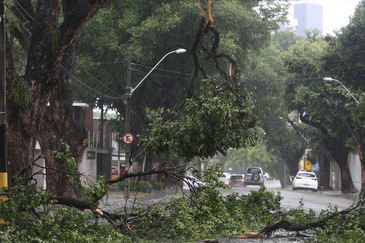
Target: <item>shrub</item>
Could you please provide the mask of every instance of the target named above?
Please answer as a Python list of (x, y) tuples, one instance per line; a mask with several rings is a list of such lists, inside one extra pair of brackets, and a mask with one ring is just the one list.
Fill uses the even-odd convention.
[(160, 191), (163, 190), (164, 185), (162, 184), (164, 183), (158, 182), (154, 182), (153, 184), (152, 182), (153, 189), (156, 190)]
[[(130, 191), (134, 191), (147, 193), (151, 193), (153, 189), (153, 185), (150, 182), (146, 181), (130, 181)], [(124, 190), (125, 185), (125, 181), (119, 181), (118, 183), (118, 187), (123, 190)]]
[(118, 183), (118, 187), (123, 190), (124, 190), (125, 185), (125, 181), (119, 181)]
[(130, 184), (130, 190), (133, 191), (141, 192), (150, 193), (152, 192), (153, 188), (151, 183), (147, 181), (131, 181)]

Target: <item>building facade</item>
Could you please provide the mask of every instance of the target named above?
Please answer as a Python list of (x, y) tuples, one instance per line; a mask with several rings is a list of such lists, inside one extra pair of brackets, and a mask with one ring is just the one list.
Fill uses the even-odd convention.
[(305, 37), (306, 35), (306, 30), (312, 30), (316, 29), (320, 31), (321, 34), (323, 34), (323, 7), (322, 5), (306, 3), (303, 3), (299, 4), (295, 4), (294, 7), (294, 18), (297, 19), (298, 24), (296, 30), (297, 35), (300, 36)]
[(295, 4), (292, 10), (288, 16), (288, 22), (284, 23), (279, 23), (279, 31), (290, 31), (294, 32), (299, 36), (306, 37), (306, 30), (312, 30), (316, 29), (320, 31), (320, 34), (323, 34), (323, 7), (322, 5), (306, 3), (301, 3), (299, 4)]

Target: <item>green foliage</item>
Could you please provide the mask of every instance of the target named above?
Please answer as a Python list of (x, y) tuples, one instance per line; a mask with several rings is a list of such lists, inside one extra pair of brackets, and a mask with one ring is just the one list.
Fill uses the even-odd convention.
[(266, 226), (267, 225), (275, 223), (278, 219), (274, 213), (280, 211), (280, 202), (282, 198), (279, 192), (276, 196), (273, 192), (266, 191), (266, 188), (262, 188), (258, 191), (251, 191), (251, 193), (247, 195), (240, 195), (236, 193), (227, 196), (227, 206), (230, 213), (230, 217), (236, 222), (241, 220), (241, 224), (246, 226), (247, 230), (252, 231), (256, 231)]
[(164, 184), (160, 182), (153, 182), (152, 185), (154, 190), (160, 191), (163, 190)]
[(335, 47), (335, 52), (329, 54), (335, 54), (334, 58), (335, 62), (331, 62), (328, 64), (335, 64), (329, 66), (333, 76), (337, 76), (346, 86), (351, 87), (350, 90), (359, 89), (359, 91), (365, 91), (365, 86), (363, 80), (364, 79), (365, 65), (365, 58), (363, 54), (365, 51), (364, 42), (365, 44), (365, 2), (362, 0), (359, 3), (350, 22), (346, 27), (341, 29), (341, 33), (339, 33)]
[(97, 180), (93, 182), (94, 183), (90, 186), (88, 185), (84, 185), (82, 189), (82, 194), (87, 197), (89, 197), (92, 201), (96, 201), (98, 200), (107, 193), (107, 192), (111, 187), (109, 184), (105, 183), (105, 179), (104, 176), (98, 175), (97, 178)]
[[(130, 191), (141, 192), (147, 193), (151, 193), (153, 189), (153, 184), (147, 181), (133, 180), (131, 181), (130, 182)], [(118, 184), (119, 188), (123, 190), (125, 186), (125, 181), (119, 181)]]
[[(70, 181), (76, 184), (79, 184), (80, 182), (79, 180), (80, 178), (77, 167), (76, 160), (73, 155), (70, 151), (70, 146), (67, 141), (63, 138), (62, 137), (59, 141), (59, 142), (61, 146), (61, 150), (59, 151), (52, 151), (52, 152), (58, 160), (62, 161), (61, 165), (62, 169), (68, 170), (71, 173), (67, 173), (66, 175)], [(55, 139), (57, 138), (52, 132), (52, 138)]]
[(229, 151), (229, 167), (233, 167), (242, 169), (246, 164), (259, 165), (264, 168), (264, 172), (269, 172), (272, 176), (277, 177), (281, 174), (282, 164), (285, 161), (291, 173), (296, 173), (298, 163), (300, 156), (300, 150), (304, 139), (287, 123), (288, 115), (292, 110), (287, 106), (291, 103), (284, 101), (283, 96), (287, 80), (284, 63), (286, 54), (302, 38), (295, 36), (294, 32), (279, 32), (271, 35), (271, 41), (270, 45), (259, 53), (252, 53), (247, 62), (247, 67), (244, 71), (244, 82), (247, 89), (252, 95), (255, 100), (255, 109), (261, 111), (264, 116), (260, 116), (260, 125), (263, 132), (259, 132), (261, 140), (255, 147)]
[(12, 102), (14, 102), (18, 108), (20, 113), (28, 109), (29, 106), (31, 101), (31, 95), (29, 86), (22, 77), (20, 77), (16, 76), (12, 81), (11, 86), (11, 90), (10, 95)]
[(151, 193), (153, 189), (153, 187), (151, 183), (147, 181), (142, 181), (136, 180), (138, 181), (131, 181), (130, 184), (130, 190), (133, 191), (140, 192)]
[(201, 175), (197, 172), (199, 171), (193, 171), (193, 174), (197, 174), (197, 177), (210, 185), (209, 188), (209, 189), (214, 190), (218, 188), (222, 188), (225, 189), (230, 188), (224, 182), (220, 181), (219, 182), (219, 177), (222, 175), (223, 171), (221, 168), (222, 167), (220, 163), (216, 163), (207, 168), (203, 175)]
[[(247, 232), (257, 232), (268, 226), (285, 219), (294, 226), (300, 226), (317, 221), (338, 212), (337, 208), (329, 208), (317, 214), (312, 210), (305, 211), (303, 202), (299, 201), (299, 207), (288, 210), (281, 208), (281, 195), (262, 188), (257, 191), (252, 191), (247, 195), (241, 195), (234, 193), (224, 196), (218, 190), (219, 165), (214, 165), (198, 178), (206, 181), (210, 186), (199, 188), (193, 201), (190, 197), (174, 198), (167, 202), (150, 206), (140, 206), (134, 209), (133, 217), (122, 217), (120, 223), (121, 229), (117, 230), (106, 222), (98, 224), (95, 220), (95, 215), (90, 211), (84, 211), (68, 207), (53, 207), (50, 195), (42, 191), (37, 190), (36, 185), (32, 184), (25, 186), (17, 183), (8, 193), (8, 199), (1, 203), (0, 212), (0, 218), (6, 223), (0, 224), (0, 241), (5, 242), (142, 242), (180, 242), (197, 241), (208, 238), (227, 237), (238, 235), (242, 235)], [(357, 242), (365, 240), (365, 220), (363, 216), (365, 212), (364, 200), (359, 200), (348, 214), (340, 214), (330, 219), (324, 227), (307, 231), (311, 242)], [(128, 221), (133, 227), (124, 226)], [(147, 184), (140, 180), (139, 184)], [(139, 187), (136, 183), (133, 187)]]
[[(89, 101), (102, 100), (110, 107), (116, 108), (120, 114), (125, 114), (125, 107), (124, 103), (112, 98), (115, 94), (110, 95), (110, 90), (120, 94), (125, 93), (125, 79), (119, 78), (125, 76), (125, 69), (120, 66), (128, 53), (132, 53), (133, 59), (132, 87), (136, 85), (153, 65), (157, 63), (166, 53), (179, 47), (190, 50), (194, 41), (196, 32), (202, 15), (199, 6), (196, 2), (188, 0), (173, 0), (156, 2), (144, 0), (140, 1), (126, 0), (124, 1), (112, 1), (104, 6), (86, 25), (78, 36), (78, 42), (77, 60), (82, 66), (76, 66), (76, 72), (79, 78), (105, 95), (85, 90), (85, 86), (75, 83), (73, 95), (77, 94), (77, 100)], [(271, 31), (278, 28), (277, 23), (283, 20), (286, 10), (283, 4), (276, 1), (265, 1), (265, 5), (257, 1), (218, 1), (213, 4), (212, 9), (215, 26), (220, 33), (220, 50), (229, 54), (241, 64), (249, 52), (258, 50), (268, 43)], [(172, 55), (160, 65), (158, 69), (163, 69), (162, 79), (157, 68), (148, 79), (133, 95), (138, 98), (138, 106), (132, 99), (132, 107), (140, 120), (144, 120), (146, 107), (156, 109), (161, 106), (170, 108), (179, 106), (185, 100), (190, 84), (186, 75), (193, 70), (191, 56), (187, 53), (178, 57)], [(213, 77), (219, 76), (211, 57), (206, 59), (203, 55), (201, 59), (208, 74)], [(144, 127), (136, 127), (132, 127), (139, 134)], [(176, 75), (167, 76), (170, 70), (177, 71)], [(207, 36), (207, 44), (212, 40)], [(229, 62), (223, 67), (228, 69)], [(100, 80), (103, 84), (98, 83), (96, 79)], [(88, 70), (87, 74), (83, 67)], [(197, 137), (202, 135), (198, 132)], [(241, 135), (237, 133), (236, 138)]]
[[(359, 205), (359, 206), (356, 210), (352, 210), (349, 214), (339, 215), (330, 220), (326, 227), (315, 234), (312, 242), (365, 242), (365, 218), (363, 217), (365, 210), (364, 199), (360, 199), (357, 203), (352, 206)], [(333, 209), (329, 211), (332, 213), (337, 211), (337, 209)]]
[(296, 226), (300, 226), (305, 224), (310, 223), (318, 219), (317, 216), (317, 215), (313, 209), (310, 209), (307, 211), (303, 208), (304, 204), (301, 199), (298, 207), (294, 209), (287, 210), (285, 213), (285, 218), (292, 224)]
[[(134, 232), (144, 232), (142, 239), (148, 241), (158, 239), (162, 241), (184, 242), (225, 236), (241, 235), (250, 230), (256, 231), (270, 223), (275, 222), (275, 216), (272, 212), (279, 210), (281, 197), (263, 189), (257, 192), (253, 192), (248, 195), (240, 195), (234, 194), (224, 197), (216, 189), (207, 188), (200, 191), (200, 195), (193, 203), (180, 198), (175, 198), (165, 204), (158, 205), (149, 210), (148, 214), (143, 214), (144, 221), (134, 225)], [(132, 237), (138, 238), (142, 235), (133, 235)]]
[[(175, 198), (168, 202), (148, 209), (148, 212), (142, 210), (140, 217), (144, 219), (138, 223), (134, 223), (133, 233), (132, 237), (136, 240), (141, 238), (146, 241), (158, 239), (162, 241), (184, 242), (226, 236), (240, 235), (250, 230), (256, 231), (270, 223), (276, 222), (279, 219), (275, 213), (280, 210), (280, 202), (281, 198), (280, 194), (276, 195), (263, 189), (256, 192), (252, 192), (248, 195), (239, 195), (236, 193), (224, 197), (216, 188), (221, 186), (218, 181), (220, 170), (220, 165), (214, 165), (206, 170), (202, 176), (196, 176), (211, 186), (199, 187), (195, 192), (194, 197)], [(138, 233), (143, 231), (143, 236)]]
[(74, 172), (78, 171), (77, 170), (77, 166), (76, 161), (72, 154), (70, 152), (70, 147), (66, 140), (65, 139), (61, 139), (60, 142), (62, 147), (65, 152), (54, 151), (56, 158), (64, 160), (64, 162), (62, 165), (63, 169), (68, 169)]
[(214, 80), (206, 80), (201, 89), (201, 94), (198, 100), (191, 99), (187, 99), (182, 111), (175, 111), (161, 108), (157, 110), (149, 110), (148, 113), (151, 122), (148, 129), (146, 129), (144, 135), (140, 136), (141, 142), (148, 145), (147, 152), (154, 154), (159, 154), (170, 151), (174, 151), (179, 156), (190, 159), (196, 156), (206, 158), (214, 155), (218, 152), (225, 154), (228, 148), (237, 148), (254, 144), (256, 137), (256, 132), (257, 118), (253, 111), (249, 98), (244, 89), (235, 89), (231, 87), (225, 89), (221, 87), (219, 82)]
[[(0, 212), (0, 218), (6, 223), (0, 224), (0, 241), (3, 242), (116, 242), (130, 242), (128, 238), (117, 232), (113, 227), (106, 225), (98, 225), (93, 222), (94, 215), (90, 212), (86, 212), (66, 207), (53, 209), (52, 204), (52, 200), (49, 200), (50, 196), (43, 191), (38, 191), (35, 184), (30, 184), (26, 186), (16, 185), (9, 191), (7, 200), (1, 203)], [(41, 208), (43, 212), (36, 213)]]
[(256, 146), (238, 149), (230, 149), (228, 152), (228, 159), (225, 164), (226, 172), (228, 167), (233, 169), (236, 173), (245, 171), (246, 168), (250, 166), (258, 166), (263, 168), (264, 172), (268, 172), (272, 176), (278, 178), (281, 167), (281, 162), (279, 158), (270, 151), (264, 143), (261, 140)]

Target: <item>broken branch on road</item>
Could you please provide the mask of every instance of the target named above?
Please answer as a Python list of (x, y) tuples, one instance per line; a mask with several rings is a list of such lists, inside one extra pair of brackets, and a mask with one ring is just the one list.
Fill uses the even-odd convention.
[(281, 229), (289, 231), (297, 232), (304, 231), (312, 229), (321, 228), (325, 228), (331, 222), (328, 222), (338, 216), (341, 217), (347, 215), (351, 212), (357, 210), (363, 206), (364, 206), (364, 201), (360, 200), (358, 203), (351, 207), (331, 214), (326, 217), (320, 219), (316, 221), (300, 225), (293, 224), (286, 219), (283, 219), (276, 223), (267, 226), (262, 230), (258, 233), (252, 232), (248, 232), (241, 236), (235, 236), (232, 238), (264, 238), (269, 236), (275, 231)]

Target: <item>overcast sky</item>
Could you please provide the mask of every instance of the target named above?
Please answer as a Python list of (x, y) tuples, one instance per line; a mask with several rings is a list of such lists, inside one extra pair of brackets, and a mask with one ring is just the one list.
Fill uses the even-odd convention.
[(323, 6), (324, 18), (324, 34), (333, 34), (333, 30), (338, 30), (342, 27), (346, 26), (349, 22), (349, 17), (352, 16), (356, 7), (362, 0), (289, 0), (292, 4), (301, 3), (309, 3), (318, 4)]

